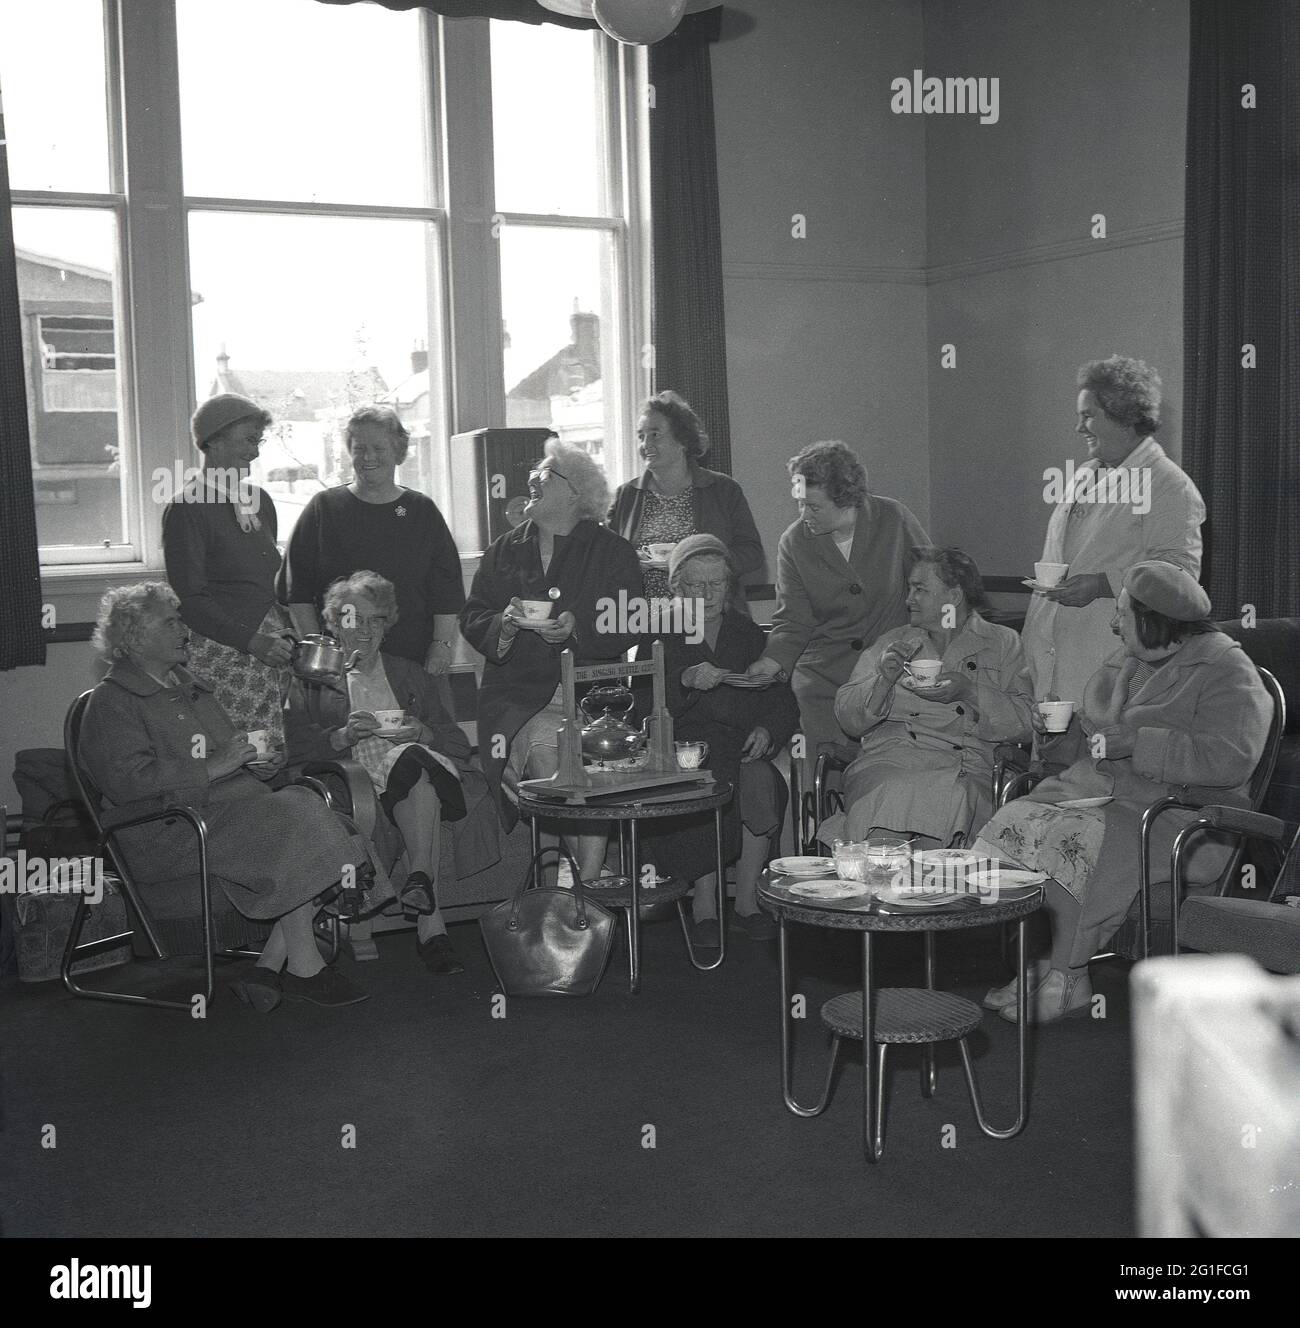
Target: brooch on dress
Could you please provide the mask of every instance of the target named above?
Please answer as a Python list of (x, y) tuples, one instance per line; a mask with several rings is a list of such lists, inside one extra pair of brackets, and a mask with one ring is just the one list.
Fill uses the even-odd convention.
[(406, 514), (406, 509), (403, 505), (399, 505), (394, 509), (396, 517), (404, 517)]

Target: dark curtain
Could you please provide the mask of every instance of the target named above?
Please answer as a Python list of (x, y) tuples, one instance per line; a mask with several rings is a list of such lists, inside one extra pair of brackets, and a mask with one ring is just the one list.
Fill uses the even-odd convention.
[(41, 626), (41, 592), (20, 314), (3, 113), (0, 109), (0, 670), (45, 663), (45, 641)]
[[(1218, 618), (1240, 617), (1243, 605), (1254, 604), (1259, 618), (1300, 614), (1300, 0), (1192, 0), (1186, 179), (1184, 464), (1206, 499), (1210, 532), (1207, 582)], [(1255, 86), (1255, 108), (1242, 107), (1245, 84)], [(1255, 346), (1255, 368), (1243, 366), (1243, 345)]]
[[(672, 36), (649, 47), (649, 78), (655, 94), (650, 123), (650, 164), (653, 222), (652, 330), (656, 386), (677, 391), (693, 405), (713, 443), (707, 459), (709, 467), (730, 474), (731, 466), (718, 186), (709, 44), (719, 39), (723, 9), (719, 7), (687, 16)], [(592, 22), (555, 15), (532, 0), (379, 0), (390, 9), (426, 8), (449, 17), (488, 17), (589, 28)], [(323, 3), (353, 3), (357, 0), (319, 0)]]

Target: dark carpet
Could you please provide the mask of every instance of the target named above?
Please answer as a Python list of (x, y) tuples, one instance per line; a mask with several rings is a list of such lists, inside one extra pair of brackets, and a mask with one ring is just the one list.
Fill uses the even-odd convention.
[[(7, 988), (0, 998), (0, 1219), (5, 1237), (143, 1235), (1108, 1236), (1132, 1234), (1132, 1140), (1127, 964), (1093, 966), (1106, 1017), (1075, 1016), (1043, 1029), (1033, 1041), (1030, 1122), (1017, 1140), (989, 1140), (975, 1125), (954, 1043), (941, 1048), (938, 1094), (920, 1097), (918, 1049), (892, 1050), (885, 1154), (878, 1167), (862, 1159), (860, 1048), (852, 1045), (826, 1114), (806, 1121), (787, 1113), (780, 1095), (776, 946), (736, 939), (720, 972), (700, 975), (688, 965), (676, 921), (645, 928), (643, 994), (628, 995), (622, 947), (594, 998), (509, 1001), (504, 1018), (492, 1018), (493, 976), (473, 923), (451, 928), (468, 972), (435, 979), (419, 964), (411, 932), (380, 937), (380, 961), (349, 966), (373, 999), (341, 1011), (288, 1003), (260, 1018), (222, 988), (206, 1018), (71, 999), (57, 983)], [(793, 928), (792, 960), (810, 1015), (800, 1028), (797, 1096), (807, 1100), (818, 1092), (827, 1043), (817, 1012), (823, 999), (856, 986), (860, 951), (855, 936)], [(1016, 1029), (988, 1012), (973, 1044), (987, 1113), (1000, 1125), (1014, 1116)], [(939, 938), (939, 984), (975, 997), (1005, 978), (991, 929)], [(896, 934), (878, 939), (883, 985), (920, 985), (920, 938)]]

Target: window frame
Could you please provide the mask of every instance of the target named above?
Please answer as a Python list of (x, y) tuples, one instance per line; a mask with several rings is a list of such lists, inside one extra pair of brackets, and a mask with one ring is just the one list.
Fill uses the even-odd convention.
[[(649, 268), (648, 75), (645, 48), (625, 47), (594, 33), (604, 97), (604, 216), (590, 217), (495, 212), (492, 151), (489, 19), (447, 20), (420, 10), (427, 190), (424, 207), (220, 198), (183, 193), (176, 0), (103, 0), (110, 191), (101, 193), (13, 190), (11, 206), (87, 208), (112, 212), (118, 231), (114, 306), (121, 443), (127, 480), (121, 485), (126, 544), (111, 550), (45, 546), (40, 553), (46, 600), (87, 597), (125, 579), (162, 573), (161, 510), (148, 497), (153, 472), (198, 462), (188, 444), (188, 423), (200, 375), (193, 361), (188, 248), (189, 218), (196, 212), (405, 219), (430, 223), (437, 236), (437, 261), (428, 264), (431, 435), (444, 437), (505, 421), (505, 399), (499, 262), (493, 224), (585, 228), (613, 236), (614, 287), (621, 312), (612, 331), (614, 438), (607, 441), (606, 459), (612, 485), (634, 472), (634, 400), (650, 391), (652, 368), (632, 348), (649, 344)], [(442, 505), (452, 503), (450, 447), (431, 448), (432, 497)], [(477, 553), (461, 552), (467, 575), (477, 564)]]

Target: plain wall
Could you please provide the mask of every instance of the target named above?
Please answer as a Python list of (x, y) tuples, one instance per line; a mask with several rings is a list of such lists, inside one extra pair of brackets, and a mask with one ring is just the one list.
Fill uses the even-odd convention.
[[(1074, 431), (1077, 366), (1115, 352), (1144, 359), (1160, 371), (1167, 397), (1160, 443), (1178, 460), (1182, 375), (1182, 238), (1188, 44), (1187, 0), (926, 0), (924, 71), (942, 76), (1000, 77), (1000, 120), (992, 126), (961, 116), (927, 115), (928, 331), (932, 535), (966, 549), (987, 573), (1029, 575), (1041, 551), (1049, 510), (1043, 499), (1044, 468), (1087, 457)], [(956, 346), (956, 368), (938, 369), (940, 346)], [(1093, 214), (1105, 214), (1108, 239), (1090, 239)]]

